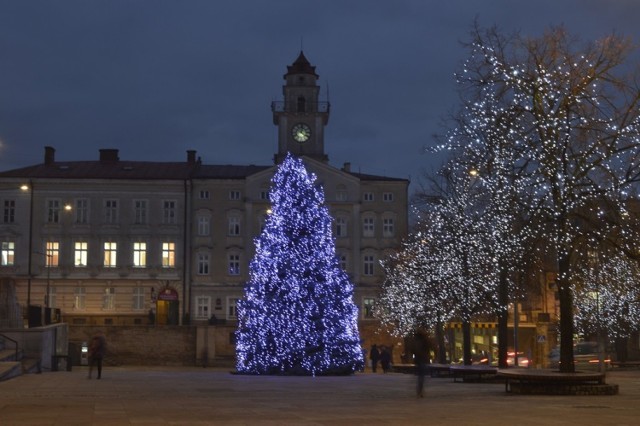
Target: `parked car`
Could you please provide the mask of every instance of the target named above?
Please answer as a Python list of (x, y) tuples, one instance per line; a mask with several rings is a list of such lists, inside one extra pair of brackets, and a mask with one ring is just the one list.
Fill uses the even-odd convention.
[[(574, 362), (576, 369), (587, 368), (598, 368), (599, 362), (598, 342), (584, 341), (584, 342), (580, 342), (574, 345)], [(549, 364), (551, 368), (559, 368), (560, 362), (560, 347), (554, 347), (549, 354)], [(609, 354), (605, 352), (603, 359), (606, 368), (610, 365), (611, 360)]]

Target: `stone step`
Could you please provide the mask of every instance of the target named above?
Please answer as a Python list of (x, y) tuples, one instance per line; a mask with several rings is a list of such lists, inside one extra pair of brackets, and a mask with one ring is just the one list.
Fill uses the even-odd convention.
[[(7, 348), (0, 350), (0, 362), (18, 361), (18, 359), (16, 359), (16, 353), (15, 349), (5, 349)], [(18, 352), (18, 357), (20, 357), (20, 352)]]
[(18, 376), (22, 374), (22, 364), (19, 362), (12, 361), (10, 362), (0, 362), (0, 381), (8, 380), (14, 377)]

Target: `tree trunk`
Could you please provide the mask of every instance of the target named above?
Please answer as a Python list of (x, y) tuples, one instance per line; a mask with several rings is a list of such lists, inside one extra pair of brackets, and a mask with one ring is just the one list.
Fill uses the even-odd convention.
[(570, 264), (569, 255), (565, 253), (559, 254), (558, 271), (558, 288), (560, 308), (560, 372), (575, 372), (573, 348), (574, 325), (573, 296), (570, 283), (568, 281), (570, 269)]
[(464, 318), (462, 323), (463, 339), (463, 365), (472, 365), (471, 350), (471, 324), (470, 319)]
[(503, 268), (501, 268), (499, 285), (498, 290), (499, 309), (498, 312), (498, 364), (499, 368), (507, 368), (508, 366), (507, 360), (508, 356), (508, 288), (507, 271)]

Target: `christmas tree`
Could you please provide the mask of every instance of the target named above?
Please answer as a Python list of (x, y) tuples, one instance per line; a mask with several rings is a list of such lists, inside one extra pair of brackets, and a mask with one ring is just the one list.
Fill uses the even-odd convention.
[(325, 204), (323, 191), (314, 185), (315, 176), (307, 172), (302, 161), (289, 154), (278, 168), (272, 180), (272, 188), (270, 192), (271, 211), (262, 233), (256, 240), (255, 255), (250, 266), (250, 279), (246, 285), (244, 298), (238, 302), (237, 371), (249, 374), (283, 374), (306, 375), (349, 374), (362, 367), (363, 359), (357, 324), (357, 308), (353, 302), (353, 285), (340, 267), (335, 252), (335, 244), (331, 231), (331, 217)]

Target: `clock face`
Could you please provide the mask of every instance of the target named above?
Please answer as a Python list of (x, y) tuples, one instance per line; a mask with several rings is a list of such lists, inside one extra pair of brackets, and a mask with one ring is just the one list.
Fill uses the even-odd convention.
[(292, 129), (292, 133), (294, 140), (300, 143), (304, 143), (309, 139), (311, 134), (311, 130), (308, 125), (303, 123), (299, 123), (294, 125)]

